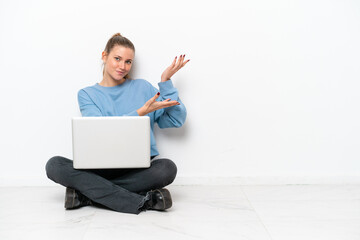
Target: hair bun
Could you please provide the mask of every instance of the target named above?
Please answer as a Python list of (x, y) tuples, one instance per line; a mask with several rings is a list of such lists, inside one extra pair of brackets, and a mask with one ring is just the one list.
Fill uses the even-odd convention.
[(114, 34), (112, 37), (117, 37), (118, 36), (122, 37), (123, 36), (119, 33)]

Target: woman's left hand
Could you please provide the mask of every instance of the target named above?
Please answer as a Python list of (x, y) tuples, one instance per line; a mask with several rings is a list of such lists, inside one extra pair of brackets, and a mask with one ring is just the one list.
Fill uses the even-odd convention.
[(185, 55), (180, 55), (179, 59), (177, 61), (177, 56), (176, 56), (171, 65), (167, 68), (165, 70), (162, 74), (161, 77), (161, 82), (164, 82), (170, 80), (171, 77), (179, 70), (183, 67), (184, 67), (186, 63), (190, 61), (190, 59), (184, 61), (185, 57)]

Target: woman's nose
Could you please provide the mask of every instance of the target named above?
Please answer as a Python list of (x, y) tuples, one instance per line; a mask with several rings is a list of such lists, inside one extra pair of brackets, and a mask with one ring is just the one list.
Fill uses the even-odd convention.
[(120, 68), (123, 69), (125, 68), (125, 62), (120, 62), (119, 65)]

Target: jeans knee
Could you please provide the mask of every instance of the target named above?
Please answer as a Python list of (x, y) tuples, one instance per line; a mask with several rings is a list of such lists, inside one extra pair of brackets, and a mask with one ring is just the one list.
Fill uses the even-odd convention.
[(177, 172), (177, 167), (175, 163), (172, 160), (168, 159), (162, 159), (163, 169), (163, 173), (165, 174), (164, 178), (166, 179), (167, 183), (168, 184), (172, 183), (174, 180), (176, 176)]
[(48, 178), (53, 179), (56, 175), (56, 174), (60, 169), (61, 165), (63, 165), (63, 162), (67, 160), (66, 158), (59, 156), (55, 156), (51, 158), (50, 158), (46, 164), (45, 168)]

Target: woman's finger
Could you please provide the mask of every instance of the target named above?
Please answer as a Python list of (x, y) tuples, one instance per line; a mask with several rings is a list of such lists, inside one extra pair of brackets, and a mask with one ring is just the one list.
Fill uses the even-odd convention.
[(172, 67), (175, 66), (177, 60), (177, 56), (176, 56), (173, 61), (171, 65)]
[(185, 54), (183, 55), (182, 56), (182, 57), (180, 61), (180, 66), (181, 66), (185, 58)]
[(189, 59), (185, 61), (182, 65), (183, 68), (186, 64), (187, 63), (191, 60)]
[(180, 59), (179, 60), (178, 65), (176, 70), (179, 70), (182, 66), (185, 56), (186, 55), (181, 55)]
[(157, 101), (155, 100), (160, 96), (160, 92), (159, 92), (157, 93), (156, 93), (154, 97), (152, 99), (153, 101)]
[(185, 54), (184, 54), (181, 60), (181, 64), (180, 65), (182, 65), (182, 63), (183, 63), (185, 58)]
[[(189, 59), (185, 61), (182, 61), (181, 63), (176, 70), (177, 71), (181, 69), (181, 68), (185, 66), (185, 64), (189, 62), (191, 60)], [(183, 58), (183, 60), (184, 60), (184, 59)]]
[(160, 106), (162, 107), (160, 108), (164, 108), (172, 106), (179, 105), (179, 102), (175, 101), (170, 101), (164, 102), (165, 101), (161, 102)]
[(169, 107), (177, 105), (178, 105), (180, 104), (176, 101), (169, 101), (171, 102), (166, 102), (165, 107)]
[(183, 55), (180, 55), (180, 56), (176, 64), (175, 65), (175, 69), (178, 69), (179, 66), (181, 66), (182, 58), (183, 60)]

